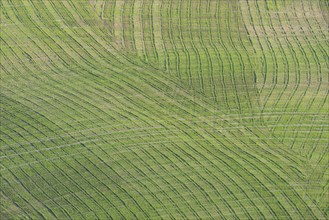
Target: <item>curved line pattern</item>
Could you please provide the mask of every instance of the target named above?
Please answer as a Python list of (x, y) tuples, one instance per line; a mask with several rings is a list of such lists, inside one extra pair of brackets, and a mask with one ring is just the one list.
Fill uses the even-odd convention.
[(233, 219), (328, 219), (328, 141), (329, 137), (328, 90), (328, 30), (324, 28), (327, 22), (329, 8), (324, 1), (294, 0), (173, 1), (153, 0), (71, 0), (49, 1), (2, 0), (0, 4), (1, 22), (0, 46), (1, 70), (1, 215), (6, 218), (59, 219)]

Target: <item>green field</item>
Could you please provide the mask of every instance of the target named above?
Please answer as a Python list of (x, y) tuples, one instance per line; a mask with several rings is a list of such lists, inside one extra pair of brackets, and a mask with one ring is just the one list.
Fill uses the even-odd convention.
[(329, 219), (329, 103), (328, 99), (329, 79), (329, 6), (328, 0), (0, 0), (1, 144), (0, 219), (249, 219)]

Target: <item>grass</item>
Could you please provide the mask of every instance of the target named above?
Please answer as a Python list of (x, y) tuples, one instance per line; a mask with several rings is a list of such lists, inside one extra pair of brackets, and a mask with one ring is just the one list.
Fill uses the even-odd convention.
[(1, 76), (1, 215), (4, 219), (170, 219), (233, 219), (327, 219), (329, 214), (328, 187), (328, 63), (328, 5), (323, 0), (212, 1), (208, 0), (170, 1), (153, 0), (105, 1), (45, 1), (1, 0), (0, 4), (1, 22), (0, 42)]

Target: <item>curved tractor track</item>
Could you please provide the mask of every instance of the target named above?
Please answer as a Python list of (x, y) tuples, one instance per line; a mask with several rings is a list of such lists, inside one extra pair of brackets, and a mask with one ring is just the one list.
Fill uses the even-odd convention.
[(197, 0), (58, 0), (54, 1), (0, 0), (1, 130), (1, 219), (319, 219), (329, 219), (329, 164), (328, 143), (329, 135), (328, 70), (329, 62), (328, 3), (324, 0), (235, 0), (231, 1)]

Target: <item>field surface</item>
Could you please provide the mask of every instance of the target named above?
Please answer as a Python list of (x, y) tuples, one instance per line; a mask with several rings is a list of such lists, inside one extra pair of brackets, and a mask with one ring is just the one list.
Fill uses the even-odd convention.
[(1, 219), (268, 219), (329, 219), (329, 103), (328, 99), (329, 79), (329, 4), (327, 0), (0, 0), (0, 40), (1, 104), (0, 171)]

